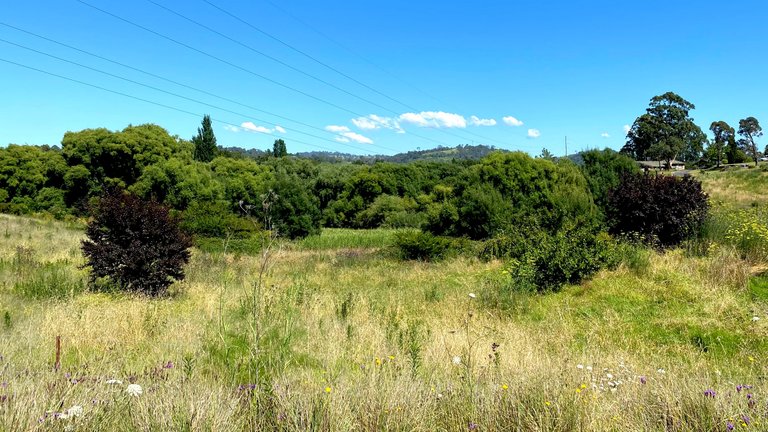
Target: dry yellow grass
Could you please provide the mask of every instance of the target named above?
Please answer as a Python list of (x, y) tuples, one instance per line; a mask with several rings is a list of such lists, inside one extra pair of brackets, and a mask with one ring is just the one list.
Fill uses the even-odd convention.
[[(399, 262), (365, 250), (279, 250), (259, 291), (253, 289), (259, 277), (260, 257), (216, 256), (195, 251), (185, 279), (170, 298), (157, 299), (88, 292), (58, 299), (34, 299), (18, 294), (15, 283), (35, 275), (18, 271), (19, 246), (32, 255), (30, 269), (48, 262), (75, 267), (82, 263), (77, 247), (82, 234), (59, 224), (0, 215), (0, 225), (9, 231), (0, 246), (0, 313), (9, 315), (0, 332), (0, 398), (0, 430), (213, 430), (472, 430), (621, 430), (725, 430), (727, 419), (749, 414), (752, 430), (765, 430), (765, 412), (750, 408), (746, 393), (736, 393), (736, 384), (752, 384), (753, 398), (764, 408), (768, 397), (763, 378), (767, 370), (768, 310), (764, 301), (753, 301), (744, 285), (749, 269), (727, 248), (703, 258), (689, 258), (678, 252), (652, 256), (645, 272), (629, 270), (604, 271), (589, 282), (553, 295), (532, 297), (522, 310), (509, 314), (483, 307), (482, 289), (488, 273), (501, 271), (501, 264), (460, 258), (437, 264)], [(53, 371), (54, 337), (63, 337), (62, 370)], [(83, 406), (83, 415), (72, 419), (52, 418), (75, 405)], [(144, 388), (141, 397), (130, 397), (125, 390), (131, 380)], [(702, 395), (710, 387), (719, 393), (713, 400)], [(68, 277), (83, 278), (85, 274), (74, 269)], [(120, 379), (123, 384), (106, 384), (109, 379)]]

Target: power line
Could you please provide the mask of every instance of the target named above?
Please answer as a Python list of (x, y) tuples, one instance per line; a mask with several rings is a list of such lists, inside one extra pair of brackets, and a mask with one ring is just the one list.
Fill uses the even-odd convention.
[[(0, 38), (0, 41), (23, 49), (53, 58), (57, 60), (112, 77), (124, 81), (179, 98), (203, 105), (215, 109), (233, 114), (262, 123), (274, 123), (269, 121), (250, 116), (250, 115), (228, 109), (192, 98), (172, 92), (144, 83), (92, 67), (48, 53), (22, 45)], [(357, 147), (352, 146), (315, 135), (292, 128), (285, 128), (286, 129), (304, 135), (318, 139), (347, 146), (358, 149)]]
[[(102, 13), (135, 27), (188, 49), (232, 67), (299, 94), (303, 95), (317, 101), (346, 112), (358, 117), (366, 117), (364, 115), (324, 99), (313, 95), (265, 76), (209, 53), (194, 47), (171, 37), (158, 32), (115, 14), (100, 8), (83, 0), (74, 0), (80, 3)], [(412, 136), (441, 145), (444, 143), (415, 133), (410, 133)]]
[[(203, 114), (196, 113), (158, 102), (153, 101), (97, 85), (48, 71), (2, 58), (0, 58), (0, 61), (30, 70), (93, 88), (150, 104), (179, 112), (200, 118)], [(336, 151), (329, 148), (299, 140), (292, 139), (292, 141), (301, 144), (322, 149), (328, 151)], [(222, 124), (236, 127), (240, 127), (233, 123), (211, 117), (212, 120)], [(263, 134), (277, 138), (282, 140), (283, 137), (268, 133)], [(348, 144), (347, 147), (358, 148)]]
[[(370, 86), (334, 67), (322, 61), (302, 50), (290, 44), (219, 6), (208, 0), (201, 0), (205, 3), (263, 35), (300, 54), (322, 66), (354, 82), (361, 86), (394, 102), (416, 112), (421, 110), (392, 97)], [(265, 0), (273, 6), (297, 21), (308, 27), (317, 33), (367, 62), (377, 68), (394, 77), (400, 81), (439, 102), (445, 103), (425, 93), (414, 86), (395, 76), (346, 47), (308, 24), (289, 13), (269, 0)], [(492, 141), (504, 145), (508, 143), (486, 137), (468, 130), (463, 130), (462, 132), (487, 141)], [(442, 129), (438, 129), (441, 133), (463, 139), (463, 137), (449, 131)], [(156, 3), (154, 0), (146, 0), (169, 11), (171, 10)], [(214, 30), (210, 30), (230, 40), (232, 39)], [(400, 114), (390, 109), (384, 108), (387, 112)], [(190, 20), (175, 12), (170, 11), (188, 20)], [(207, 29), (209, 28), (201, 24), (197, 24)], [(239, 44), (245, 46), (243, 43), (234, 41)], [(381, 105), (375, 104), (376, 106), (381, 107)]]
[[(254, 117), (244, 114), (240, 112), (234, 111), (215, 105), (172, 92), (147, 84), (127, 78), (82, 64), (74, 61), (63, 58), (41, 51), (0, 38), (0, 42), (3, 42), (30, 51), (67, 63), (121, 80), (182, 99), (232, 114), (234, 114), (251, 120), (255, 120), (260, 123), (272, 123), (272, 122)], [(333, 140), (308, 133), (296, 129), (286, 128), (287, 130), (321, 140), (335, 143), (339, 142)], [(349, 147), (359, 149), (356, 147), (347, 145)], [(346, 145), (345, 143), (338, 143), (342, 145)]]
[(382, 109), (392, 113), (398, 113), (375, 102), (355, 94), (345, 89), (316, 76), (293, 66), (275, 57), (265, 53), (253, 47), (235, 39), (208, 26), (184, 15), (170, 8), (158, 3), (153, 0), (146, 0), (146, 1), (183, 19), (207, 30), (264, 57), (292, 70), (326, 85), (343, 93)]
[(208, 0), (201, 0), (204, 2), (228, 16), (238, 21), (265, 36), (298, 53), (320, 65), (346, 78), (367, 89), (407, 108), (413, 110), (418, 110), (397, 99), (393, 98), (382, 92), (364, 83), (328, 64), (271, 34), (267, 32), (247, 21)]
[[(225, 97), (203, 90), (194, 87), (166, 77), (161, 76), (133, 66), (113, 60), (108, 58), (55, 40), (14, 26), (6, 23), (0, 22), (0, 24), (18, 31), (90, 56), (117, 65), (173, 84), (200, 93), (231, 103), (265, 114), (303, 126), (323, 132), (328, 132), (325, 129), (297, 120), (274, 113)], [(384, 147), (373, 145), (373, 146), (393, 151), (395, 150)], [(261, 122), (274, 123), (270, 121), (257, 120)], [(20, 45), (16, 45), (26, 49), (31, 49)], [(38, 52), (45, 55), (50, 55), (46, 53)]]

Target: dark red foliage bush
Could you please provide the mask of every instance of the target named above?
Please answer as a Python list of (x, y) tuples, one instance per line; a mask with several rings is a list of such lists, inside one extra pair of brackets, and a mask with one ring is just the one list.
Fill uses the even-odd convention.
[(121, 192), (113, 192), (101, 198), (93, 210), (92, 218), (86, 230), (87, 240), (82, 241), (82, 249), (87, 261), (86, 267), (91, 267), (90, 278), (92, 284), (105, 277), (120, 289), (152, 295), (163, 294), (174, 280), (182, 280), (184, 276), (184, 265), (188, 262), (190, 255), (188, 250), (192, 244), (191, 239), (179, 229), (179, 221), (171, 216), (167, 208), (155, 202), (144, 201), (134, 195)]
[(708, 198), (699, 181), (689, 176), (681, 177), (650, 174), (631, 174), (623, 177), (619, 185), (609, 192), (606, 211), (609, 221), (611, 232), (615, 234), (630, 234), (639, 235), (643, 240), (661, 247), (669, 247), (677, 245), (697, 233), (707, 216), (709, 207)]

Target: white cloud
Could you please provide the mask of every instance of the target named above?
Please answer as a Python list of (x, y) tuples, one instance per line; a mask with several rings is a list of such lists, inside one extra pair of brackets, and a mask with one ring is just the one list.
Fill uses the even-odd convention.
[(603, 132), (601, 135), (602, 138), (610, 138), (610, 134), (606, 132)]
[(271, 129), (261, 126), (256, 125), (252, 122), (245, 122), (241, 124), (241, 128), (244, 130), (252, 132), (260, 133), (269, 134), (273, 132)]
[(325, 127), (325, 130), (331, 132), (336, 133), (349, 132), (350, 130), (349, 128), (345, 126), (333, 125), (329, 125)]
[(624, 125), (623, 129), (625, 133), (625, 134), (629, 133), (630, 129), (631, 131), (631, 126), (629, 125)]
[(485, 119), (477, 118), (479, 117), (473, 115), (470, 119), (471, 124), (475, 126), (495, 126), (498, 122), (494, 119)]
[(367, 137), (357, 133), (350, 131), (349, 127), (338, 125), (329, 125), (325, 127), (327, 131), (338, 134), (335, 138), (336, 142), (347, 143), (351, 141), (363, 144), (373, 144), (373, 140)]
[(345, 132), (340, 134), (340, 136), (346, 139), (354, 141), (358, 143), (365, 144), (373, 144), (373, 140), (360, 134), (353, 132)]
[(286, 130), (282, 127), (278, 125), (276, 126), (275, 126), (274, 130), (277, 132), (284, 134), (286, 133)]
[(528, 129), (528, 133), (527, 134), (528, 138), (535, 139), (540, 137), (541, 135), (540, 131), (537, 129)]
[(232, 125), (227, 124), (227, 125), (224, 126), (224, 129), (231, 132), (236, 132), (234, 133), (240, 132), (241, 129), (239, 127)]
[(518, 127), (523, 125), (524, 123), (516, 118), (512, 116), (507, 116), (502, 119), (504, 123), (508, 125), (509, 126)]
[(361, 117), (352, 120), (352, 123), (357, 127), (362, 130), (374, 130), (380, 128), (379, 124), (368, 117)]
[(402, 122), (413, 124), (420, 127), (441, 128), (464, 128), (467, 126), (467, 122), (465, 118), (458, 114), (442, 112), (433, 112), (412, 113), (406, 113), (399, 116), (399, 120)]
[(394, 130), (398, 133), (405, 133), (396, 119), (388, 117), (383, 117), (373, 114), (371, 114), (365, 117), (361, 117), (351, 120), (356, 127), (363, 130), (389, 129)]

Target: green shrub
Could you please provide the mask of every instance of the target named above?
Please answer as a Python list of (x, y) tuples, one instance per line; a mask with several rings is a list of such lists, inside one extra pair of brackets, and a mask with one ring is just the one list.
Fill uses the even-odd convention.
[(183, 214), (183, 219), (180, 225), (186, 232), (202, 237), (226, 238), (245, 239), (249, 238), (258, 230), (253, 221), (238, 216), (229, 211), (226, 205), (219, 204), (211, 202), (193, 202)]
[(595, 199), (596, 204), (602, 208), (606, 205), (609, 191), (618, 186), (623, 175), (639, 172), (639, 168), (636, 162), (628, 156), (609, 149), (603, 150), (591, 150), (580, 153), (583, 163), (580, 167), (583, 174)]
[(281, 175), (275, 182), (272, 190), (263, 201), (269, 203), (265, 218), (269, 220), (268, 225), (277, 232), (279, 236), (294, 239), (301, 238), (320, 233), (321, 214), (319, 208), (319, 202), (317, 198), (309, 193), (309, 189), (302, 180), (294, 176)]
[(462, 240), (438, 236), (424, 232), (414, 232), (406, 231), (397, 234), (395, 240), (395, 246), (398, 256), (404, 260), (437, 261), (457, 253), (462, 247)]
[(508, 153), (493, 153), (472, 167), (458, 183), (455, 189), (455, 197), (429, 209), (429, 220), (424, 229), (434, 234), (467, 237), (478, 240), (490, 238), (511, 227), (526, 226), (536, 226), (552, 233), (557, 231), (567, 223), (592, 223), (600, 216), (585, 178), (576, 166), (569, 161), (555, 162), (543, 159), (534, 159), (522, 152)]
[(509, 260), (504, 271), (515, 290), (525, 292), (539, 292), (558, 291), (564, 284), (576, 284), (589, 277), (604, 267), (612, 267), (619, 263), (620, 257), (614, 240), (604, 232), (595, 233), (594, 229), (582, 227), (567, 227), (554, 234), (538, 235), (517, 247), (508, 251)]

